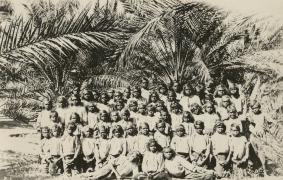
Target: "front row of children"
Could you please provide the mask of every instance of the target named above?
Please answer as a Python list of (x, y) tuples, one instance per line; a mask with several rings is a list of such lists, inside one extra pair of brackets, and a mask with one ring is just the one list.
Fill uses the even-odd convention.
[(226, 134), (226, 125), (220, 121), (215, 124), (215, 133), (210, 137), (204, 133), (204, 123), (201, 121), (195, 121), (194, 126), (194, 133), (189, 136), (185, 133), (185, 127), (181, 124), (176, 127), (172, 139), (164, 133), (165, 127), (165, 123), (157, 123), (157, 131), (154, 135), (150, 134), (149, 124), (145, 122), (140, 124), (137, 131), (136, 124), (128, 122), (125, 130), (119, 125), (115, 125), (112, 129), (112, 137), (110, 140), (108, 128), (102, 125), (98, 129), (98, 137), (94, 136), (94, 130), (87, 125), (81, 128), (82, 136), (75, 134), (77, 129), (76, 124), (72, 122), (67, 124), (65, 132), (63, 136), (61, 127), (55, 124), (50, 130), (48, 127), (42, 129), (41, 153), (42, 161), (46, 168), (46, 171), (53, 175), (64, 173), (69, 176), (84, 172), (86, 176), (92, 177), (96, 179), (114, 176), (117, 178), (126, 177), (157, 179), (166, 179), (170, 177), (183, 178), (193, 177), (199, 179), (207, 179), (212, 178), (211, 170), (214, 170), (217, 177), (226, 177), (232, 174), (238, 177), (245, 175), (249, 157), (249, 143), (244, 135), (243, 137), (240, 132), (240, 126), (237, 124), (231, 124), (231, 135)]

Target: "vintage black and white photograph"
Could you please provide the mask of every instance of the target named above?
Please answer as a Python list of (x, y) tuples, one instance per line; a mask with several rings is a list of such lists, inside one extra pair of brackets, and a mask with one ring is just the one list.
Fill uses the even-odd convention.
[(105, 180), (169, 180), (173, 179), (206, 180), (283, 180), (283, 0), (0, 0), (0, 179), (7, 180)]

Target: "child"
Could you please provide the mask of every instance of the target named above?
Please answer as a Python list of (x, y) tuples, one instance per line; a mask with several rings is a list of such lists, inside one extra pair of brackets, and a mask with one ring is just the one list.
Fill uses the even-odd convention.
[[(170, 126), (171, 122), (171, 117), (168, 111), (166, 110), (162, 110), (160, 113), (160, 117), (158, 118), (158, 122), (161, 121), (165, 122), (165, 132), (166, 134), (170, 134), (171, 132), (171, 124)], [(157, 130), (156, 127), (155, 130)]]
[(109, 130), (107, 127), (102, 125), (98, 127), (99, 138), (96, 140), (95, 145), (95, 153), (96, 165), (96, 169), (98, 169), (102, 167), (107, 161), (109, 153), (110, 147), (110, 142), (108, 138)]
[(129, 109), (131, 117), (132, 118), (136, 119), (137, 120), (139, 116), (138, 111), (138, 105), (137, 101), (133, 100), (132, 99), (129, 103)]
[(183, 95), (180, 101), (180, 103), (182, 106), (184, 111), (189, 111), (189, 106), (190, 108), (191, 104), (196, 103), (200, 105), (201, 105), (201, 103), (200, 98), (196, 95), (195, 94), (193, 89), (191, 85), (187, 84), (185, 84), (183, 88)]
[[(139, 170), (139, 165), (141, 160), (141, 156), (138, 152), (134, 151), (135, 152), (130, 152), (128, 156), (121, 156), (115, 159), (113, 159), (106, 163), (102, 168), (97, 170), (93, 173), (87, 174), (86, 176), (89, 180), (89, 178), (94, 179), (119, 179), (133, 177), (134, 180), (137, 174), (138, 176)], [(115, 174), (115, 177), (111, 176)]]
[(87, 104), (94, 101), (94, 97), (92, 91), (85, 89), (83, 91), (82, 98), (82, 102), (84, 106), (89, 105)]
[(241, 96), (239, 90), (239, 88), (234, 84), (232, 84), (229, 88), (230, 95), (231, 97), (231, 101), (235, 106), (237, 110), (238, 114), (242, 114), (244, 109), (244, 100)]
[(203, 179), (207, 180), (210, 179), (214, 179), (213, 171), (202, 168), (195, 166), (188, 161), (184, 158), (177, 155), (175, 153), (173, 149), (169, 147), (165, 147), (163, 151), (164, 161), (164, 167), (169, 176), (171, 177), (183, 179), (199, 179), (199, 180)]
[(76, 113), (80, 116), (81, 123), (87, 122), (86, 119), (86, 113), (87, 115), (86, 109), (81, 102), (81, 100), (79, 96), (73, 95), (70, 97), (71, 101), (71, 105), (68, 109), (68, 116), (69, 118), (67, 119), (70, 119), (71, 114), (75, 112)]
[(96, 103), (98, 103), (100, 98), (100, 93), (96, 90), (93, 90), (92, 92), (93, 98), (92, 102), (93, 101)]
[(223, 121), (228, 119), (229, 118), (228, 107), (232, 105), (233, 105), (231, 101), (229, 96), (225, 95), (223, 96), (222, 97), (222, 98), (220, 102), (220, 105), (219, 103), (217, 109), (216, 109), (218, 114), (220, 115), (220, 119)]
[(160, 84), (158, 88), (159, 98), (161, 100), (164, 102), (166, 102), (167, 98), (167, 90), (168, 90), (166, 85), (164, 84)]
[(145, 78), (143, 78), (141, 84), (141, 96), (147, 100), (148, 102), (150, 94), (149, 87), (149, 80)]
[(156, 127), (157, 131), (154, 134), (154, 138), (157, 142), (162, 148), (166, 147), (170, 145), (170, 141), (171, 139), (169, 135), (167, 134), (166, 134), (165, 130), (166, 126), (165, 122), (161, 120), (157, 124), (156, 122)]
[(172, 103), (171, 103), (170, 107), (172, 126), (172, 130), (175, 131), (175, 127), (180, 124), (182, 123), (182, 107), (178, 102), (174, 102)]
[(107, 111), (103, 110), (101, 113), (100, 111), (99, 120), (97, 124), (96, 130), (97, 128), (97, 127), (104, 126), (108, 129), (109, 132), (111, 125), (111, 124), (109, 115)]
[(189, 151), (190, 153), (189, 146), (189, 135), (188, 137), (185, 133), (185, 129), (183, 125), (181, 124), (175, 127), (175, 133), (172, 139), (171, 144), (172, 149), (179, 155), (186, 159), (189, 159)]
[(52, 124), (50, 118), (50, 116), (52, 108), (52, 101), (48, 100), (45, 100), (44, 103), (44, 107), (42, 111), (38, 114), (37, 121), (37, 127), (38, 131), (41, 131), (42, 128), (47, 126), (48, 128)]
[(94, 130), (89, 126), (85, 126), (83, 127), (81, 143), (82, 147), (83, 159), (83, 172), (92, 172), (94, 171), (95, 163), (95, 142), (93, 138), (93, 136)]
[[(240, 133), (246, 133), (242, 131), (244, 130), (243, 128), (242, 121), (245, 121), (243, 120), (245, 119), (241, 120), (243, 119), (242, 118), (238, 116), (236, 108), (234, 106), (230, 106), (227, 108), (228, 114), (229, 112), (229, 117), (228, 119), (224, 121), (224, 125), (225, 124), (227, 129), (231, 129), (231, 125), (233, 124), (237, 124), (240, 128)], [(228, 132), (226, 132), (230, 135), (232, 133)]]
[(155, 107), (156, 107), (157, 103), (160, 99), (158, 93), (155, 91), (153, 91), (149, 96), (149, 100), (148, 105)]
[(50, 129), (47, 127), (42, 127), (41, 132), (42, 140), (41, 138), (40, 145), (40, 157), (41, 163), (44, 167), (45, 173), (49, 173), (49, 143), (50, 133)]
[(135, 123), (133, 118), (130, 118), (130, 111), (126, 109), (124, 110), (120, 113), (121, 117), (121, 122), (120, 120), (119, 124), (123, 129), (124, 131), (126, 128), (128, 123), (130, 122)]
[(215, 100), (218, 105), (219, 106), (223, 96), (226, 95), (228, 95), (228, 91), (224, 85), (218, 85), (215, 90), (214, 95)]
[(100, 97), (100, 101), (97, 103), (96, 104), (97, 108), (101, 111), (104, 110), (108, 112), (110, 112), (110, 108), (111, 109), (108, 103), (109, 99), (109, 96), (106, 94), (108, 93), (102, 92)]
[(157, 143), (154, 139), (150, 139), (147, 144), (147, 150), (144, 154), (142, 164), (142, 170), (148, 178), (157, 179), (158, 179), (160, 174), (164, 169), (164, 163), (163, 154), (160, 152), (161, 150)]
[(76, 130), (72, 133), (75, 135), (79, 137), (81, 136), (83, 125), (81, 122), (79, 114), (78, 114), (75, 112), (73, 112), (70, 117), (70, 123), (74, 123), (76, 126)]
[(129, 103), (132, 99), (133, 100), (137, 101), (138, 104), (143, 103), (147, 103), (147, 98), (146, 100), (143, 96), (142, 98), (141, 91), (141, 89), (137, 86), (135, 86), (133, 87), (131, 92), (132, 96), (128, 101)]
[(190, 110), (193, 116), (196, 121), (202, 121), (202, 114), (203, 116), (202, 108), (199, 104), (195, 103), (193, 103), (192, 105), (191, 103)]
[(81, 150), (81, 144), (80, 140), (78, 136), (74, 135), (74, 133), (76, 129), (76, 124), (72, 122), (71, 122), (67, 125), (66, 132), (62, 138), (61, 149), (62, 158), (63, 158), (64, 171), (67, 176), (72, 176), (72, 174), (74, 174), (78, 173), (77, 166), (77, 162), (79, 154)]
[(142, 103), (138, 105), (138, 110), (136, 120), (136, 124), (139, 124), (145, 120), (146, 120), (147, 116), (147, 112), (146, 109), (147, 105), (144, 103)]
[(57, 111), (58, 113), (58, 115), (60, 119), (62, 124), (67, 124), (68, 122), (68, 118), (67, 120), (68, 116), (68, 102), (66, 98), (67, 97), (62, 96), (59, 96), (57, 99), (56, 113)]
[(247, 160), (248, 162), (249, 154), (249, 143), (246, 138), (246, 137), (241, 135), (240, 132), (240, 126), (236, 124), (232, 124), (231, 126), (231, 130), (232, 136), (230, 139), (230, 143), (231, 151), (233, 152), (232, 156), (233, 170), (233, 176), (235, 176), (237, 178), (242, 178), (246, 176)]
[(99, 117), (99, 110), (95, 104), (94, 102), (90, 102), (86, 107), (87, 112), (86, 119), (86, 123), (85, 121), (84, 125), (88, 125), (89, 127), (94, 129), (97, 125)]
[(110, 114), (110, 119), (112, 124), (110, 125), (113, 126), (118, 125), (120, 123), (121, 119), (120, 114), (119, 116), (119, 112), (115, 111), (112, 111)]
[(124, 131), (122, 127), (119, 125), (115, 125), (112, 130), (113, 137), (110, 141), (110, 145), (109, 156), (110, 159), (119, 157), (120, 155), (125, 156), (127, 152), (127, 145), (126, 140), (123, 136)]
[(136, 150), (137, 150), (137, 132), (136, 125), (133, 123), (128, 123), (126, 130), (126, 136), (127, 148), (127, 152), (132, 152)]
[(194, 132), (195, 131), (194, 126), (194, 122), (195, 122), (194, 118), (190, 112), (188, 111), (184, 111), (183, 114), (182, 119), (182, 123), (180, 123), (184, 126), (186, 134), (189, 136), (191, 136)]
[(209, 135), (210, 137), (214, 132), (215, 123), (220, 120), (220, 118), (218, 114), (217, 114), (213, 103), (211, 102), (206, 102), (204, 106), (204, 113), (201, 118), (204, 123), (204, 128), (205, 126), (204, 133)]
[(168, 90), (167, 96), (167, 100), (165, 102), (167, 109), (171, 109), (170, 108), (171, 103), (176, 102), (177, 102), (176, 96), (177, 98), (177, 96), (174, 90)]
[(146, 115), (142, 122), (145, 122), (149, 124), (149, 129), (151, 134), (153, 134), (155, 131), (155, 126), (158, 121), (158, 117), (155, 116), (155, 108), (152, 106), (148, 105), (147, 108), (147, 117)]
[(190, 158), (193, 164), (194, 164), (201, 167), (208, 168), (209, 162), (208, 163), (209, 159), (211, 145), (211, 141), (210, 141), (208, 136), (203, 133), (204, 127), (204, 123), (201, 121), (195, 121), (194, 125), (195, 129), (195, 133), (191, 136), (190, 141)]
[(123, 97), (126, 101), (127, 100), (131, 97), (131, 90), (130, 86), (129, 86), (125, 88), (123, 93)]
[(113, 111), (114, 110), (120, 112), (123, 110), (124, 110), (125, 106), (124, 100), (117, 100), (114, 105)]
[(230, 137), (224, 132), (226, 131), (226, 127), (224, 123), (220, 121), (219, 120), (215, 126), (216, 127), (216, 131), (211, 137), (212, 149), (212, 153), (216, 161), (216, 164), (215, 169), (217, 176), (221, 178), (223, 177), (227, 177), (227, 175), (229, 171), (229, 165), (232, 153), (232, 152), (230, 148)]
[(176, 81), (174, 81), (171, 88), (176, 92), (176, 99), (179, 100), (180, 100), (182, 96), (181, 92), (182, 90), (182, 86)]
[(137, 150), (143, 155), (145, 153), (146, 149), (146, 144), (148, 143), (149, 139), (153, 138), (150, 135), (149, 131), (149, 127), (148, 123), (144, 122), (140, 124), (139, 129), (139, 134), (137, 136)]
[(55, 125), (59, 126), (62, 130), (61, 133), (65, 132), (64, 131), (64, 124), (62, 124), (62, 122), (59, 117), (57, 111), (51, 111), (50, 113), (50, 117), (49, 115), (51, 122), (51, 123), (49, 127), (50, 128), (51, 128)]

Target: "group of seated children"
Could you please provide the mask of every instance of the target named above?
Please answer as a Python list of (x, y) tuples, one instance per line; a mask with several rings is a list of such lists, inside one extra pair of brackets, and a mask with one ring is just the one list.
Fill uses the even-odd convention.
[[(194, 85), (185, 84), (182, 89), (176, 81), (170, 88), (163, 84), (152, 90), (148, 90), (148, 80), (143, 78), (142, 87), (128, 87), (123, 91), (110, 89), (105, 92), (99, 92), (95, 90), (84, 89), (81, 94), (80, 88), (75, 88), (69, 98), (62, 96), (57, 98), (56, 107), (50, 99), (44, 102), (45, 107), (38, 115), (38, 129), (41, 133), (41, 162), (44, 166), (47, 173), (52, 175), (63, 174), (70, 176), (81, 173), (95, 179), (110, 177), (122, 178), (129, 177), (140, 179), (147, 178), (152, 179), (187, 178), (207, 179), (215, 177), (247, 177), (247, 168), (251, 159), (250, 151), (254, 144), (252, 140), (264, 136), (266, 121), (264, 114), (260, 111), (261, 105), (257, 102), (245, 103), (236, 85), (230, 85), (229, 89), (222, 85), (215, 86), (211, 83)], [(261, 165), (265, 171), (265, 166), (263, 160)]]

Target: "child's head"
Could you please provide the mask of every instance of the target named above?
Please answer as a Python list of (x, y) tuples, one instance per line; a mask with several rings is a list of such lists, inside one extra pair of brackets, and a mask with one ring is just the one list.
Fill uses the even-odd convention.
[(165, 147), (163, 150), (163, 155), (165, 159), (169, 160), (175, 157), (176, 153), (175, 152), (172, 148), (168, 146), (169, 147)]
[(144, 122), (140, 124), (139, 128), (139, 132), (144, 135), (149, 135), (149, 124), (145, 122)]
[(124, 133), (123, 128), (119, 125), (115, 125), (113, 128), (112, 133), (114, 137), (118, 138), (122, 137), (123, 133)]
[(198, 83), (197, 85), (196, 83), (195, 90), (196, 94), (200, 94), (204, 93), (205, 89), (204, 84), (202, 83)]
[(199, 134), (203, 134), (204, 126), (204, 122), (199, 120), (198, 120), (196, 121), (195, 121), (194, 125), (195, 131)]
[(57, 107), (62, 108), (64, 108), (68, 106), (68, 102), (65, 96), (59, 96), (57, 99)]
[(83, 93), (82, 99), (88, 101), (93, 101), (94, 99), (94, 97), (92, 91), (88, 90), (89, 89), (85, 89), (84, 88)]
[(71, 105), (76, 106), (80, 105), (81, 104), (81, 100), (79, 96), (80, 95), (74, 95), (74, 94), (70, 97), (71, 103)]
[(170, 89), (171, 90), (168, 90), (167, 100), (170, 102), (172, 102), (176, 100), (176, 92), (174, 90)]
[(72, 91), (72, 94), (75, 95), (79, 95), (80, 93), (80, 87), (79, 86), (75, 86)]
[(124, 98), (129, 99), (131, 96), (131, 91), (130, 87), (127, 87), (124, 91), (123, 96), (124, 94)]
[(82, 131), (83, 137), (84, 137), (88, 138), (93, 137), (94, 130), (87, 125), (88, 126), (84, 126)]
[(227, 95), (227, 90), (225, 86), (223, 85), (218, 85), (216, 88), (215, 93), (215, 97), (221, 97), (225, 95)]
[(102, 94), (101, 92), (100, 101), (101, 103), (106, 104), (108, 103), (109, 99), (109, 97), (107, 93), (103, 92)]
[(99, 110), (94, 102), (90, 102), (86, 107), (88, 111), (89, 112), (94, 113), (99, 112)]
[(229, 106), (228, 106), (227, 110), (229, 114), (229, 118), (234, 119), (236, 119), (238, 116), (237, 111), (235, 107), (236, 106), (231, 105)]
[(93, 100), (97, 102), (98, 100), (99, 102), (100, 95), (98, 91), (96, 90), (95, 89), (92, 93), (93, 97)]
[(189, 96), (193, 95), (194, 92), (192, 86), (189, 84), (185, 84), (183, 88), (183, 93), (185, 96)]
[(123, 95), (120, 91), (116, 91), (114, 94), (114, 99), (115, 101), (122, 100), (123, 99)]
[(226, 126), (222, 121), (218, 121), (218, 123), (217, 121), (215, 125), (216, 131), (217, 133), (222, 134), (226, 132)]
[(171, 101), (170, 108), (170, 112), (175, 113), (173, 114), (178, 114), (182, 112), (182, 107), (177, 101), (173, 101), (172, 103)]
[(232, 104), (229, 96), (227, 95), (223, 95), (221, 99), (221, 106), (225, 108), (226, 108)]
[(156, 112), (159, 112), (165, 109), (166, 109), (166, 105), (165, 107), (164, 101), (160, 100), (161, 101), (157, 101), (156, 106)]
[(195, 103), (193, 103), (192, 105), (191, 103), (190, 110), (191, 112), (196, 115), (200, 115), (202, 112), (202, 108), (199, 104)]
[(112, 122), (116, 122), (120, 121), (121, 118), (120, 117), (119, 113), (116, 111), (112, 111), (110, 115), (111, 116), (111, 120)]
[(206, 104), (206, 102), (210, 102), (214, 103), (215, 102), (213, 94), (209, 93), (207, 93), (204, 95), (204, 100)]
[(109, 115), (107, 111), (105, 110), (103, 110), (100, 114), (99, 118), (100, 117), (99, 119), (103, 122), (109, 122)]
[(115, 91), (112, 89), (108, 89), (107, 92), (108, 97), (111, 99), (115, 96), (114, 95)]
[(169, 122), (170, 120), (170, 115), (168, 111), (167, 110), (164, 110), (160, 111), (160, 119), (161, 119), (166, 122)]
[(146, 104), (145, 103), (142, 103), (138, 104), (138, 113), (143, 114), (141, 115), (146, 115)]
[(261, 107), (260, 103), (259, 103), (256, 101), (255, 101), (251, 103), (251, 108), (253, 113), (256, 114), (260, 114), (261, 112)]
[(147, 112), (148, 116), (152, 116), (150, 117), (154, 116), (155, 112), (155, 107), (151, 105), (149, 105), (145, 108), (147, 108)]
[(151, 102), (155, 103), (159, 100), (159, 96), (157, 92), (155, 91), (154, 91), (150, 93), (149, 98), (149, 102)]
[(131, 151), (133, 152), (129, 152), (127, 156), (128, 160), (131, 162), (133, 162), (137, 164), (138, 164), (142, 163), (140, 162), (142, 158), (142, 155), (137, 151)]
[(236, 137), (240, 135), (240, 126), (236, 124), (233, 123), (231, 126), (231, 130), (232, 136)]
[(52, 135), (52, 136), (57, 137), (61, 136), (62, 130), (62, 129), (59, 125), (55, 124), (54, 124), (51, 129)]
[(161, 133), (165, 133), (166, 123), (163, 121), (161, 120), (157, 122), (156, 125), (156, 129)]
[(71, 135), (73, 135), (73, 133), (76, 129), (76, 127), (77, 127), (75, 123), (71, 122), (70, 121), (67, 125), (67, 129), (66, 129), (68, 134)]
[(142, 78), (141, 85), (142, 88), (147, 89), (149, 85), (149, 80), (146, 78)]
[(136, 127), (134, 123), (130, 122), (128, 122), (126, 128), (127, 135), (132, 136), (134, 136), (136, 133)]
[(42, 137), (45, 139), (48, 139), (50, 136), (50, 129), (47, 127), (43, 127), (41, 130)]
[(121, 111), (125, 106), (125, 105), (122, 99), (120, 99), (116, 101), (115, 105), (115, 109), (119, 111)]
[(129, 107), (130, 111), (137, 112), (138, 110), (138, 105), (137, 101), (133, 100), (132, 99), (129, 103)]
[(44, 107), (44, 109), (49, 110), (53, 109), (52, 108), (52, 101), (47, 99), (45, 99), (43, 103)]
[(239, 88), (234, 84), (229, 87), (229, 91), (232, 96), (238, 96), (239, 94)]
[(190, 123), (194, 123), (194, 118), (191, 113), (192, 112), (186, 111), (184, 111), (183, 114), (182, 118), (182, 122)]
[(159, 150), (159, 146), (156, 140), (154, 139), (150, 139), (147, 144), (147, 147), (148, 151), (155, 153), (156, 152)]
[(205, 83), (205, 91), (208, 93), (213, 93), (214, 91), (214, 82), (213, 81), (209, 81)]
[(177, 93), (181, 93), (180, 92), (182, 89), (181, 85), (176, 81), (174, 81), (172, 85), (172, 89)]
[(102, 139), (106, 139), (108, 135), (108, 129), (103, 125), (101, 126), (99, 126), (98, 129), (99, 134)]
[(206, 112), (209, 114), (215, 113), (215, 107), (213, 103), (211, 102), (206, 102), (204, 106), (205, 113)]
[(132, 96), (135, 98), (140, 98), (141, 96), (141, 91), (140, 87), (136, 86), (135, 85), (132, 89)]
[(176, 135), (180, 137), (183, 137), (185, 134), (185, 129), (183, 125), (181, 124), (179, 125), (178, 125), (175, 127)]
[(158, 92), (163, 95), (166, 95), (167, 93), (167, 86), (164, 84), (160, 84), (158, 88)]
[(130, 111), (128, 109), (124, 109), (121, 113), (121, 119), (123, 120), (127, 120), (125, 121), (129, 120), (130, 116)]
[(70, 117), (70, 122), (76, 123), (80, 123), (80, 117), (78, 113), (74, 112), (73, 112)]
[(51, 111), (50, 116), (50, 120), (55, 123), (58, 123), (59, 122), (59, 118), (58, 113), (57, 111)]

